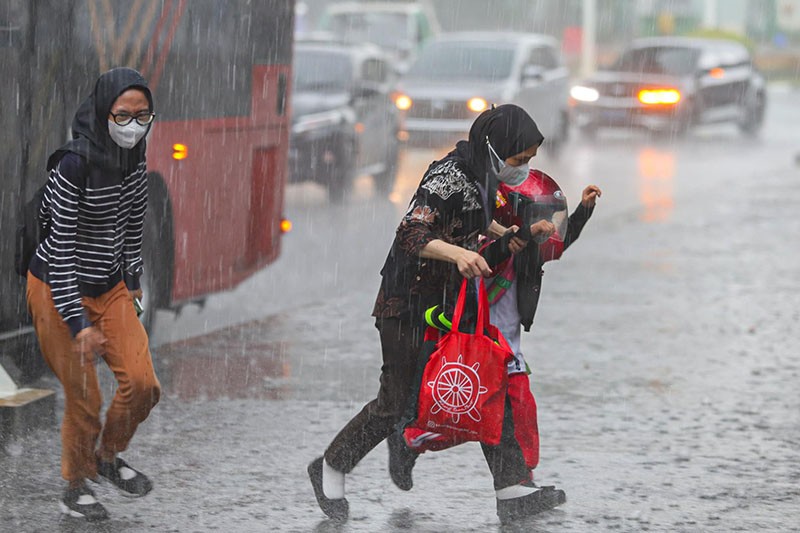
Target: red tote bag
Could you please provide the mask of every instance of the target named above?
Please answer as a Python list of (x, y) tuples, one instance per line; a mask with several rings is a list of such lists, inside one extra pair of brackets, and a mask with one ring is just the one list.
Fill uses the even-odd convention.
[[(478, 312), (474, 334), (459, 332), (459, 326), (465, 307), (468, 279), (463, 281), (453, 316), (451, 331), (444, 334), (437, 344), (424, 369), (418, 400), (417, 421), (411, 426), (448, 443), (445, 447), (468, 441), (479, 441), (488, 445), (498, 445), (501, 438), (508, 378), (506, 364), (513, 356), (512, 350), (498, 329), (489, 323), (489, 305), (484, 280), (480, 278), (478, 292)], [(408, 428), (405, 434), (407, 438), (413, 433), (420, 433)]]

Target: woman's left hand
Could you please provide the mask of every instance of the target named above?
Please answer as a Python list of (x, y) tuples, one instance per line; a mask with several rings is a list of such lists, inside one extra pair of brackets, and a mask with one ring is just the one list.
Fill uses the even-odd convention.
[(581, 203), (584, 207), (589, 208), (594, 207), (596, 203), (596, 199), (602, 195), (602, 191), (598, 186), (594, 185), (589, 185), (583, 190)]
[(143, 296), (143, 292), (141, 288), (139, 289), (133, 290), (129, 290), (130, 295), (132, 299), (136, 299), (137, 298), (141, 300)]

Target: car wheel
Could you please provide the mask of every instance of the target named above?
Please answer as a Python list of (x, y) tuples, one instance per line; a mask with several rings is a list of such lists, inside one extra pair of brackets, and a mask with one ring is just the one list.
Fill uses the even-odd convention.
[(670, 134), (676, 137), (685, 137), (695, 123), (694, 111), (695, 107), (693, 101), (687, 100), (681, 106), (675, 115), (674, 119), (670, 125)]
[(747, 100), (742, 111), (742, 115), (738, 125), (741, 132), (748, 136), (754, 136), (759, 132), (763, 124), (766, 106), (766, 98), (763, 92), (759, 92)]
[(373, 176), (376, 192), (381, 195), (386, 195), (391, 191), (394, 185), (397, 171), (399, 156), (399, 146), (398, 142), (393, 142), (389, 148), (386, 158), (386, 165), (383, 171)]
[(546, 154), (553, 159), (558, 159), (560, 156), (569, 137), (569, 120), (566, 112), (562, 112), (560, 115), (560, 121), (553, 138), (549, 140), (545, 140), (545, 144)]
[(168, 307), (170, 303), (171, 281), (173, 269), (173, 261), (174, 251), (170, 208), (167, 200), (166, 191), (162, 185), (153, 185), (154, 180), (151, 176), (148, 186), (148, 210), (144, 225), (142, 249), (143, 272), (140, 278), (140, 284), (143, 295), (142, 300), (143, 312), (140, 318), (149, 335), (155, 323), (155, 316), (158, 309)]
[(336, 158), (336, 165), (332, 168), (328, 177), (327, 187), (329, 200), (334, 203), (340, 203), (344, 202), (350, 193), (355, 175), (354, 157), (353, 156), (354, 150), (348, 150), (342, 147), (339, 152)]

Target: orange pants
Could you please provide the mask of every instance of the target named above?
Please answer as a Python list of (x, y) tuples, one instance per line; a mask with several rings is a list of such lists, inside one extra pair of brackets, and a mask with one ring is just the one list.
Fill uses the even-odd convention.
[(97, 476), (95, 449), (102, 428), (100, 447), (103, 451), (116, 453), (126, 449), (138, 426), (144, 420), (160, 398), (160, 385), (154, 371), (146, 332), (136, 314), (130, 294), (123, 281), (98, 298), (82, 297), (82, 303), (91, 321), (107, 339), (105, 361), (114, 374), (118, 384), (116, 393), (106, 413), (105, 425), (101, 425), (100, 412), (102, 401), (95, 365), (95, 355), (85, 356), (73, 354), (73, 337), (54, 305), (49, 285), (29, 273), (27, 279), (27, 297), (28, 307), (44, 358), (65, 389), (65, 410), (62, 425), (62, 477), (70, 482)]

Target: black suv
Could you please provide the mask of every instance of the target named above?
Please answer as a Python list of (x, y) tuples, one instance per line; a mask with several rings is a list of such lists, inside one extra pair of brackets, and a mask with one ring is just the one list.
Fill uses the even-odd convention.
[(592, 136), (599, 127), (639, 127), (655, 130), (685, 133), (692, 125), (722, 122), (734, 122), (744, 134), (756, 134), (762, 125), (766, 103), (765, 79), (754, 67), (747, 49), (736, 41), (679, 37), (659, 37), (634, 40), (623, 52), (615, 64), (572, 87), (570, 93), (574, 122), (583, 133)]
[(294, 72), (292, 94), (292, 125), (289, 160), (289, 179), (294, 182), (315, 181), (328, 187), (330, 200), (339, 201), (345, 198), (354, 177), (361, 174), (372, 175), (378, 193), (387, 193), (393, 185), (396, 171), (399, 146), (398, 135), (399, 125), (398, 114), (391, 97), (393, 82), (393, 70), (380, 49), (367, 44), (354, 45), (332, 42), (308, 41), (296, 41), (294, 52)]

